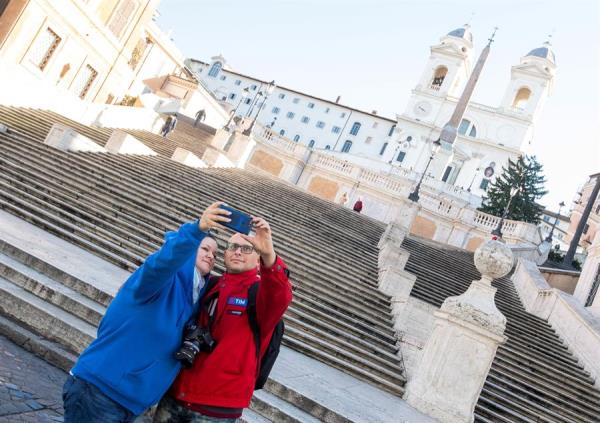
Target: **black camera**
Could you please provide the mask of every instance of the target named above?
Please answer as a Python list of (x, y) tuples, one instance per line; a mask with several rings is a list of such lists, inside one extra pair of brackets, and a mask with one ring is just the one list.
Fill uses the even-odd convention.
[(184, 334), (184, 342), (180, 349), (175, 354), (175, 358), (180, 361), (184, 367), (188, 368), (192, 367), (193, 363), (198, 352), (212, 352), (216, 346), (216, 342), (213, 338), (208, 328), (198, 326), (194, 324), (191, 324), (186, 327)]

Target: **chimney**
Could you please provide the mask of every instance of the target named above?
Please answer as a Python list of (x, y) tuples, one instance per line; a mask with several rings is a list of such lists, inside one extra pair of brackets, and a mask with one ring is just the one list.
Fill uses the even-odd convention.
[(339, 103), (339, 102), (341, 98), (340, 94), (339, 96), (338, 94), (336, 101), (335, 102), (336, 104)]

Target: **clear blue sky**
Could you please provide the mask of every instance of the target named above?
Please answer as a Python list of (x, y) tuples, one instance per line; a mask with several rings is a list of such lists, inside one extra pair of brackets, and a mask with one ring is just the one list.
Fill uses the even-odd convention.
[(380, 114), (391, 117), (403, 112), (412, 88), (416, 85), (429, 55), (429, 47), (438, 42), (441, 36), (469, 21), (474, 35), (475, 55), (479, 53), (495, 26), (500, 29), (472, 100), (493, 106), (498, 105), (510, 78), (510, 67), (518, 63), (521, 56), (544, 42), (550, 32), (558, 66), (553, 95), (548, 100), (537, 126), (532, 149), (544, 166), (549, 193), (540, 202), (554, 210), (562, 199), (569, 204), (577, 188), (586, 181), (588, 175), (600, 171), (599, 105), (600, 89), (599, 45), (600, 41), (600, 9), (598, 0), (477, 0), (231, 0), (162, 0), (158, 23), (163, 30), (172, 30), (172, 38), (187, 57), (208, 61), (212, 56), (222, 53), (234, 70), (318, 96), (334, 100), (340, 94), (344, 104), (367, 110), (378, 110)]

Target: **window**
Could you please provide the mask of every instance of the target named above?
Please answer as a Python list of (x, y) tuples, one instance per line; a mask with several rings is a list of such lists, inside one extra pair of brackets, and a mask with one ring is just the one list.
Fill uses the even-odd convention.
[(325, 113), (329, 113), (330, 109), (328, 106), (325, 110)]
[(298, 134), (294, 136), (293, 141), (298, 142), (300, 139), (300, 134), (299, 136)]
[(226, 81), (226, 75), (222, 75), (220, 78), (220, 80), (224, 81), (225, 79)]
[(550, 217), (546, 215), (545, 216), (544, 214), (543, 219), (545, 222), (549, 222), (550, 221)]
[(361, 125), (359, 122), (355, 122), (352, 127), (350, 131), (350, 134), (353, 135), (357, 135), (361, 127)]
[(477, 134), (475, 125), (472, 124), (472, 122), (466, 119), (463, 119), (460, 124), (458, 129), (458, 133), (462, 135), (466, 135), (468, 133), (469, 138), (470, 137), (476, 137), (476, 133)]
[(47, 27), (46, 30), (40, 33), (28, 55), (28, 60), (41, 70), (44, 70), (61, 41), (61, 39), (54, 31)]
[(316, 123), (316, 127), (322, 129), (325, 127), (325, 122), (321, 121), (319, 121)]
[(236, 80), (235, 83), (236, 86), (240, 86), (241, 84), (241, 80)]
[(479, 188), (486, 191), (489, 185), (490, 180), (484, 178), (483, 180), (482, 178)]
[(281, 109), (277, 107), (273, 107), (272, 112), (274, 114), (279, 114), (280, 110)]
[(136, 2), (132, 0), (122, 0), (118, 6), (111, 17), (110, 21), (108, 25), (109, 30), (118, 38), (120, 39), (127, 25), (131, 19), (135, 11), (136, 7)]
[(386, 149), (388, 145), (388, 144), (386, 141), (382, 146), (381, 150), (380, 151), (379, 155), (383, 155), (384, 154)]
[(315, 106), (315, 104), (311, 102), (312, 103), (308, 103), (308, 108), (313, 109)]
[(350, 150), (352, 146), (352, 141), (348, 140), (346, 140), (342, 148), (341, 152), (344, 153), (348, 153)]
[(340, 118), (344, 118), (346, 115), (345, 111), (344, 113), (343, 111), (340, 115)]
[(583, 229), (583, 234), (587, 234), (587, 233), (589, 229), (589, 225), (590, 224), (586, 223)]
[(441, 66), (436, 69), (436, 70), (430, 86), (430, 88), (436, 91), (439, 91), (448, 72), (448, 70), (445, 66)]
[(396, 161), (401, 162), (403, 162), (406, 155), (406, 152), (402, 151), (400, 151), (397, 156)]
[(283, 129), (281, 129), (279, 133), (281, 135), (279, 136), (284, 136), (285, 134), (285, 130)]
[(288, 112), (286, 116), (288, 117), (286, 118), (293, 119), (295, 115), (296, 114), (292, 112)]
[(325, 150), (330, 150), (331, 149), (330, 145), (326, 145)]
[(371, 144), (372, 140), (372, 136), (371, 138), (370, 136), (366, 138), (365, 143), (367, 144)]
[(219, 62), (215, 62), (211, 67), (211, 68), (209, 71), (208, 76), (212, 77), (216, 77), (220, 71), (222, 67), (222, 64)]
[(254, 84), (250, 86), (251, 90), (256, 91), (257, 87), (257, 86), (258, 85)]
[(244, 102), (247, 106), (248, 105), (251, 103), (251, 99), (250, 98), (246, 98)]
[(412, 140), (413, 139), (412, 136), (408, 136), (406, 139), (406, 141), (410, 143)]
[(293, 103), (296, 104), (298, 104), (300, 101), (300, 99), (296, 97), (296, 98), (293, 99)]
[(452, 172), (453, 168), (452, 166), (447, 166), (444, 173), (442, 177), (442, 181), (445, 182), (447, 182)]
[(388, 136), (392, 136), (396, 127), (396, 125), (393, 125), (390, 129), (388, 133)]
[(235, 93), (231, 93), (230, 92), (229, 97), (230, 100), (234, 100), (236, 98), (236, 94)]
[(73, 87), (73, 91), (80, 97), (78, 98), (84, 99), (98, 74), (96, 70), (88, 64), (80, 71), (75, 81)]
[(304, 116), (301, 118), (301, 122), (307, 124), (310, 120), (310, 118), (306, 116)]
[(374, 122), (372, 126), (373, 129), (376, 129), (378, 126), (378, 122)]
[(279, 99), (284, 99), (285, 98), (285, 94), (284, 93), (280, 93), (279, 95)]
[(314, 139), (310, 140), (310, 141), (308, 145), (309, 148), (313, 148), (315, 144), (316, 143)]
[(341, 129), (341, 128), (337, 126), (333, 126), (332, 128), (332, 132), (335, 133), (340, 133)]
[(520, 110), (524, 110), (526, 107), (529, 99), (531, 95), (531, 91), (529, 88), (523, 87), (518, 90), (518, 91), (514, 99), (512, 106), (513, 107)]

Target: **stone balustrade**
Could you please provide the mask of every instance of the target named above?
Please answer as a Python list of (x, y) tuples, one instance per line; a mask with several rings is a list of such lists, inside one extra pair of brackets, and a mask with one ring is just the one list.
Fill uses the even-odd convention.
[[(415, 171), (397, 166), (386, 166), (384, 162), (377, 170), (344, 159), (341, 153), (319, 150), (314, 150), (280, 135), (268, 128), (261, 125), (256, 125), (254, 135), (257, 141), (266, 144), (282, 153), (290, 155), (316, 170), (336, 175), (342, 179), (350, 179), (359, 183), (361, 188), (368, 188), (380, 193), (394, 201), (399, 197), (405, 197), (411, 192), (421, 175)], [(484, 239), (499, 224), (500, 218), (475, 210), (480, 203), (480, 198), (463, 189), (427, 175), (422, 182), (419, 201), (424, 211), (444, 220), (450, 225), (460, 224), (472, 228)], [(543, 239), (536, 225), (517, 221), (505, 220), (503, 226), (504, 237), (512, 243), (525, 243), (531, 245), (539, 245)]]

